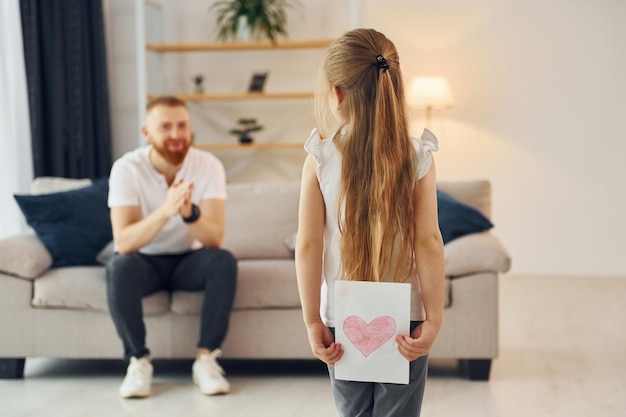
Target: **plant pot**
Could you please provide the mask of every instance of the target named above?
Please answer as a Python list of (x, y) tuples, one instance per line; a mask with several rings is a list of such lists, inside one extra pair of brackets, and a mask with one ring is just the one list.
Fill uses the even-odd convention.
[(238, 41), (250, 41), (252, 37), (252, 32), (248, 22), (247, 16), (243, 15), (238, 17), (238, 21), (236, 37)]

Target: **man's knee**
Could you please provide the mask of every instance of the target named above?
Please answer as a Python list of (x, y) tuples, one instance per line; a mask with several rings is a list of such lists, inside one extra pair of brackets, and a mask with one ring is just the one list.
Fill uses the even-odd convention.
[(208, 249), (208, 255), (204, 259), (205, 264), (204, 267), (206, 272), (210, 271), (210, 273), (206, 274), (206, 279), (213, 281), (218, 280), (224, 286), (236, 287), (237, 269), (237, 260), (232, 253), (227, 250), (219, 248), (221, 249)]
[(106, 265), (106, 275), (107, 285), (111, 286), (112, 285), (116, 286), (122, 283), (130, 281), (128, 277), (133, 275), (137, 271), (139, 259), (133, 254), (124, 255), (120, 254), (114, 254), (109, 260)]
[(223, 249), (217, 249), (216, 256), (218, 261), (224, 269), (229, 270), (236, 273), (237, 267), (237, 261), (233, 254), (227, 250)]
[(235, 269), (236, 271), (237, 262), (236, 258), (227, 250), (219, 248), (204, 248), (194, 253), (193, 261), (197, 266), (201, 266), (203, 268), (214, 270), (218, 269), (231, 270)]

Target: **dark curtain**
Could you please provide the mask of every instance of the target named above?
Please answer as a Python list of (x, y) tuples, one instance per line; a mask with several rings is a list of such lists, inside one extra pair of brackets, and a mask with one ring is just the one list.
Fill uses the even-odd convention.
[(31, 127), (34, 172), (35, 176), (56, 176), (72, 178), (95, 178), (108, 176), (112, 161), (112, 154), (104, 22), (102, 0), (20, 0)]

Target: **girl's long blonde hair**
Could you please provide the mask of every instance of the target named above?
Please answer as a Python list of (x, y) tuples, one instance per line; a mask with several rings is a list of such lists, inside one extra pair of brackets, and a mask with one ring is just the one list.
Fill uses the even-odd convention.
[[(409, 135), (404, 90), (397, 51), (393, 43), (382, 34), (372, 29), (356, 29), (345, 34), (330, 46), (318, 75), (315, 105), (320, 134), (324, 137), (336, 133), (334, 139), (342, 155), (341, 190), (339, 196), (338, 218), (341, 234), (340, 249), (342, 265), (340, 278), (345, 280), (378, 281), (390, 279), (397, 282), (405, 282), (414, 269), (416, 230), (415, 214), (416, 204), (417, 163), (414, 148)], [(334, 124), (328, 98), (336, 86), (343, 91), (343, 99), (338, 108), (339, 121)], [(388, 68), (379, 68), (376, 60), (380, 54), (386, 61)]]

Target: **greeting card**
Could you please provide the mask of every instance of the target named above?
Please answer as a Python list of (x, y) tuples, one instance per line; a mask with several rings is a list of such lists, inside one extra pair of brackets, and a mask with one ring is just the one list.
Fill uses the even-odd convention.
[(341, 343), (344, 353), (341, 360), (335, 364), (335, 378), (342, 380), (405, 384), (409, 383), (409, 362), (397, 350), (395, 339), (398, 334), (408, 334), (410, 330), (410, 308), (411, 286), (407, 283), (369, 282), (352, 281), (335, 281), (335, 338), (337, 343)]

